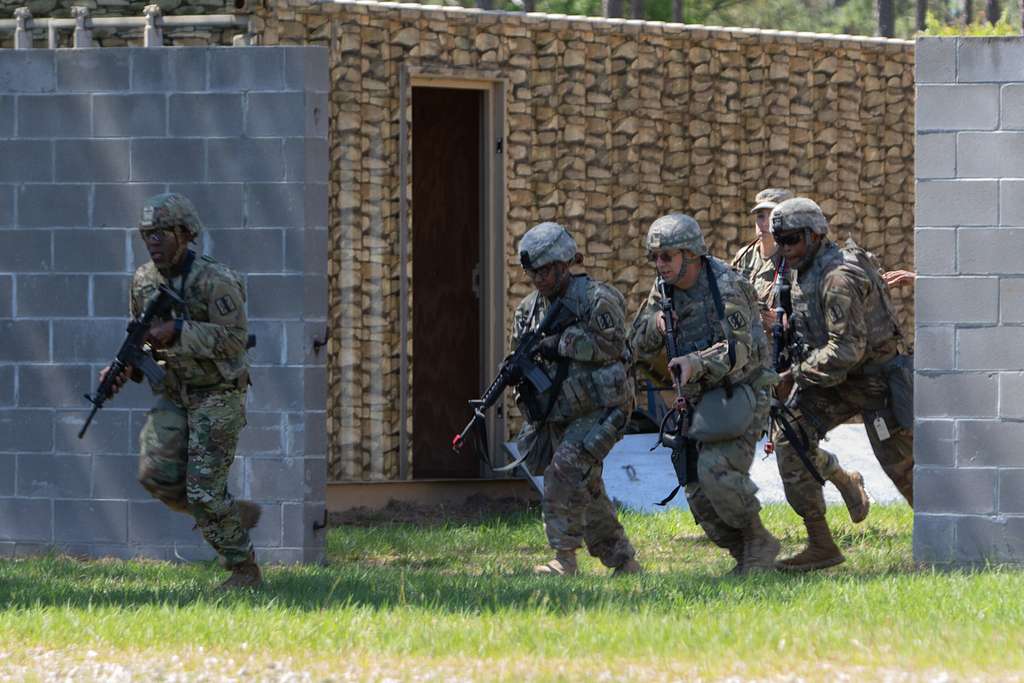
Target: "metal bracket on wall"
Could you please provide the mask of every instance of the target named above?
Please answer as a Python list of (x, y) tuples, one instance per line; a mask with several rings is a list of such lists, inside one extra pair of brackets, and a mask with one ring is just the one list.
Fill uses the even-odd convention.
[(314, 532), (319, 531), (327, 527), (328, 521), (328, 512), (325, 506), (323, 514), (322, 522), (314, 521), (312, 527)]
[(325, 327), (323, 338), (321, 339), (314, 337), (312, 346), (315, 355), (318, 355), (321, 349), (327, 345), (329, 341), (329, 327)]

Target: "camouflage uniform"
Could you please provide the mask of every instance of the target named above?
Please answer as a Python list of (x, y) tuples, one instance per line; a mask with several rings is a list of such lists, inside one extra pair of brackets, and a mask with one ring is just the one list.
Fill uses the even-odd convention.
[[(756, 445), (766, 423), (770, 402), (765, 384), (773, 375), (767, 370), (768, 346), (758, 314), (756, 294), (749, 283), (722, 261), (708, 255), (697, 222), (680, 213), (654, 221), (648, 239), (648, 249), (670, 246), (689, 250), (703, 257), (699, 279), (688, 289), (672, 288), (676, 344), (680, 353), (696, 361), (693, 372), (683, 390), (692, 406), (698, 404), (705, 393), (725, 385), (727, 378), (734, 387), (745, 384), (753, 387), (756, 400), (753, 418), (745, 433), (734, 439), (701, 444), (697, 465), (698, 481), (687, 485), (685, 491), (693, 516), (712, 541), (731, 552), (742, 565), (743, 531), (755, 523), (760, 527), (757, 487), (749, 476)], [(660, 294), (656, 285), (633, 321), (628, 343), (639, 359), (657, 368), (665, 345), (664, 334), (657, 328)], [(708, 279), (708, 273), (716, 280), (724, 310), (724, 319), (719, 317)], [(671, 242), (652, 240), (661, 231), (681, 231), (685, 237)], [(667, 218), (673, 218), (675, 224), (662, 227)]]
[[(579, 319), (561, 333), (557, 345), (559, 360), (539, 360), (549, 377), (565, 376), (555, 396), (553, 388), (542, 394), (531, 393), (521, 384), (515, 398), (527, 421), (517, 438), (517, 446), (528, 455), (535, 469), (544, 468), (543, 519), (549, 545), (557, 551), (573, 552), (585, 544), (590, 554), (609, 567), (623, 567), (635, 557), (635, 551), (626, 536), (603, 485), (603, 459), (623, 435), (632, 408), (633, 390), (626, 373), (625, 298), (614, 288), (583, 275), (573, 275), (566, 291), (559, 298)], [(535, 268), (556, 261), (569, 261), (575, 254), (575, 242), (567, 253), (542, 252), (535, 246), (538, 236), (542, 241), (568, 237), (561, 225), (546, 223), (534, 227), (520, 245), (520, 251), (531, 254)], [(511, 344), (514, 349), (524, 333), (538, 326), (551, 302), (534, 291), (519, 304), (514, 315)]]
[[(131, 287), (131, 315), (137, 315), (162, 284), (172, 287), (185, 300), (185, 308), (174, 312), (177, 334), (172, 344), (153, 353), (168, 373), (162, 385), (152, 387), (158, 398), (141, 432), (139, 479), (143, 486), (171, 509), (192, 514), (202, 534), (219, 555), (224, 566), (229, 569), (254, 559), (253, 547), (235, 501), (227, 490), (227, 478), (241, 430), (245, 424), (245, 399), (249, 376), (246, 354), (247, 330), (244, 283), (238, 274), (209, 257), (186, 252), (182, 276), (168, 278), (150, 261), (136, 270)], [(181, 195), (159, 195), (147, 201), (140, 230), (188, 224), (193, 236), (202, 230), (193, 206)]]

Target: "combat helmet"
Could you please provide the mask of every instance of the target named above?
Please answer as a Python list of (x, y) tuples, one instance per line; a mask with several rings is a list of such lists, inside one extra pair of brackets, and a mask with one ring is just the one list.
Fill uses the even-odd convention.
[(806, 229), (816, 234), (823, 235), (827, 234), (828, 224), (818, 204), (809, 198), (797, 197), (781, 202), (772, 212), (770, 218), (770, 229), (773, 235), (790, 230)]
[(574, 260), (578, 252), (576, 242), (567, 230), (562, 225), (552, 222), (543, 222), (531, 228), (519, 242), (518, 251), (521, 263), (524, 269), (535, 270), (551, 263), (560, 262), (570, 262)]
[(195, 207), (189, 199), (183, 195), (175, 193), (164, 193), (148, 198), (145, 202), (142, 209), (142, 215), (138, 226), (140, 230), (157, 229), (173, 229), (177, 227), (182, 227), (190, 233), (193, 241), (198, 238), (202, 231), (203, 226)]
[(676, 249), (690, 251), (699, 256), (705, 256), (708, 252), (700, 226), (695, 219), (688, 215), (680, 213), (672, 213), (656, 219), (651, 225), (646, 236), (645, 245), (648, 252), (664, 249)]

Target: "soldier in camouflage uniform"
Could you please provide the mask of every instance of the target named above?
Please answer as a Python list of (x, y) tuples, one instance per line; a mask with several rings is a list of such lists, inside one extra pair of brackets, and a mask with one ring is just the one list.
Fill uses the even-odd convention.
[[(793, 198), (778, 205), (771, 214), (771, 230), (795, 276), (791, 274), (793, 315), (791, 323), (808, 348), (807, 355), (783, 375), (783, 381), (796, 384), (788, 403), (811, 442), (809, 454), (819, 472), (828, 479), (838, 467), (834, 457), (816, 447), (819, 438), (853, 416), (861, 413), (875, 456), (903, 496), (912, 504), (913, 433), (895, 420), (886, 373), (887, 364), (897, 359), (901, 338), (881, 274), (862, 249), (850, 243), (841, 248), (827, 238), (828, 224), (818, 205), (807, 198)], [(801, 571), (823, 568), (841, 563), (845, 558), (833, 540), (825, 518), (825, 505), (821, 488), (801, 462), (793, 445), (783, 437), (777, 445), (777, 461), (789, 503), (804, 520), (809, 538), (808, 547), (794, 557), (779, 561), (780, 568)]]
[(563, 226), (546, 221), (531, 228), (519, 243), (519, 257), (536, 290), (525, 298), (515, 310), (511, 342), (514, 349), (524, 333), (537, 327), (554, 300), (560, 300), (576, 319), (559, 333), (550, 335), (540, 342), (540, 362), (554, 385), (541, 394), (526, 382), (518, 386), (515, 399), (527, 422), (516, 440), (522, 453), (528, 453), (532, 465), (544, 468), (543, 518), (547, 539), (556, 554), (554, 560), (534, 568), (535, 574), (568, 575), (577, 574), (576, 550), (585, 544), (589, 552), (617, 575), (642, 571), (605, 490), (602, 477), (604, 457), (622, 437), (632, 408), (633, 392), (626, 373), (625, 300), (616, 289), (581, 274), (573, 276), (569, 266), (581, 262), (575, 241)]
[[(188, 247), (201, 233), (202, 225), (193, 204), (181, 194), (161, 194), (146, 200), (138, 230), (152, 260), (135, 271), (130, 294), (130, 312), (136, 317), (163, 284), (169, 286), (185, 300), (185, 308), (174, 311), (174, 318), (154, 324), (147, 340), (167, 374), (162, 385), (152, 387), (158, 397), (141, 432), (139, 481), (151, 494), (172, 509), (193, 516), (200, 531), (232, 574), (221, 587), (257, 587), (262, 581), (248, 530), (258, 523), (259, 507), (251, 502), (232, 499), (226, 484), (241, 429), (245, 424), (245, 400), (249, 377), (246, 349), (248, 338), (244, 283), (238, 274), (208, 256), (198, 256)], [(131, 368), (117, 383), (118, 388), (129, 378), (141, 382), (141, 372)]]
[[(766, 335), (771, 339), (771, 332), (775, 319), (775, 289), (777, 272), (782, 261), (782, 256), (771, 233), (769, 218), (772, 210), (780, 203), (794, 196), (786, 189), (768, 188), (755, 195), (755, 204), (751, 211), (754, 215), (757, 237), (742, 248), (733, 259), (731, 265), (754, 286), (757, 294), (760, 314)], [(814, 446), (823, 452), (817, 457), (837, 464), (823, 476), (839, 490), (848, 509), (852, 521), (857, 524), (865, 519), (870, 509), (870, 502), (861, 473), (855, 470), (847, 470), (839, 466), (835, 455), (818, 446)], [(779, 400), (785, 400), (786, 396), (779, 396)]]
[[(676, 348), (684, 355), (669, 360), (668, 366), (691, 406), (698, 406), (706, 393), (728, 384), (735, 393), (749, 388), (753, 403), (751, 423), (738, 437), (724, 435), (720, 440), (699, 444), (696, 482), (688, 482), (685, 491), (693, 516), (713, 542), (729, 551), (737, 563), (732, 573), (745, 573), (772, 569), (781, 544), (762, 525), (756, 486), (749, 476), (755, 449), (766, 420), (770, 405), (768, 388), (777, 378), (767, 367), (769, 348), (757, 312), (757, 298), (752, 286), (723, 262), (709, 255), (698, 223), (689, 215), (674, 213), (655, 220), (648, 232), (645, 245), (660, 277), (672, 287)], [(665, 322), (659, 307), (661, 295), (656, 284), (633, 322), (629, 342), (639, 361), (658, 367), (665, 345)]]

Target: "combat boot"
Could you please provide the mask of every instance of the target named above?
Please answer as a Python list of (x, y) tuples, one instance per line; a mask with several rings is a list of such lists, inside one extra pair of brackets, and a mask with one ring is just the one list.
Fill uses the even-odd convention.
[(735, 566), (727, 573), (731, 576), (738, 576), (744, 574), (744, 545), (741, 538), (737, 542), (731, 543), (725, 547), (736, 562)]
[(870, 506), (870, 500), (866, 491), (862, 475), (857, 470), (845, 470), (840, 468), (829, 480), (834, 484), (841, 494), (850, 516), (852, 522), (859, 523), (865, 519), (868, 514)]
[(538, 575), (575, 576), (578, 572), (578, 568), (576, 558), (576, 554), (574, 550), (557, 550), (555, 559), (545, 564), (534, 566), (533, 573)]
[(808, 545), (803, 551), (789, 558), (781, 560), (776, 563), (777, 568), (788, 571), (808, 571), (830, 567), (840, 564), (845, 561), (845, 557), (835, 543), (827, 523), (824, 517), (805, 518), (804, 523), (808, 533)]
[(258, 525), (261, 515), (261, 509), (259, 505), (247, 500), (236, 500), (236, 503), (239, 515), (241, 527), (246, 530), (250, 530)]
[(775, 570), (775, 560), (781, 548), (781, 543), (763, 526), (758, 513), (752, 519), (748, 526), (741, 530), (743, 538), (743, 560), (741, 566), (740, 574)]
[(642, 566), (633, 558), (631, 558), (614, 568), (612, 575), (614, 577), (635, 574), (639, 574), (643, 572)]
[(252, 589), (259, 588), (262, 584), (262, 577), (260, 569), (254, 560), (250, 559), (231, 568), (231, 574), (224, 582), (220, 584), (219, 589), (223, 591), (245, 588)]

